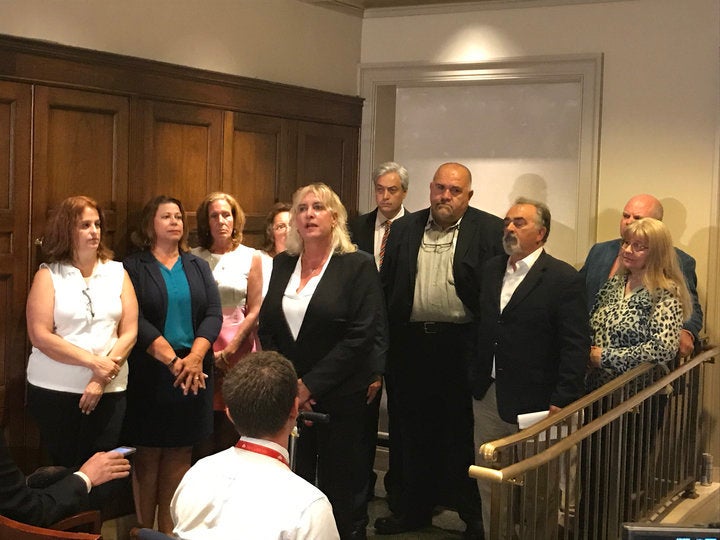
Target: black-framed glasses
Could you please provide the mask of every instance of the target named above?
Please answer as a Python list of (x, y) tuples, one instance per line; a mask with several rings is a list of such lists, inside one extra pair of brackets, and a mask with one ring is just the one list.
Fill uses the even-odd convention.
[(92, 300), (90, 296), (87, 288), (82, 290), (83, 295), (86, 297), (87, 303), (87, 307), (88, 311), (90, 314), (91, 318), (95, 319), (94, 318), (95, 314), (94, 312)]

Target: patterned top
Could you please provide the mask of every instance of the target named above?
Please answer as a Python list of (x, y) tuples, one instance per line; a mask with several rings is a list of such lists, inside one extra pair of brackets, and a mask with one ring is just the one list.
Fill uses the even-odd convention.
[(591, 325), (594, 345), (602, 348), (600, 368), (591, 368), (586, 377), (586, 389), (592, 391), (643, 362), (667, 363), (676, 356), (679, 346), (679, 337), (683, 322), (683, 310), (681, 300), (666, 290), (660, 290), (657, 299), (644, 288), (640, 288), (625, 296), (626, 275), (618, 275), (608, 280), (598, 293), (595, 305), (591, 314)]

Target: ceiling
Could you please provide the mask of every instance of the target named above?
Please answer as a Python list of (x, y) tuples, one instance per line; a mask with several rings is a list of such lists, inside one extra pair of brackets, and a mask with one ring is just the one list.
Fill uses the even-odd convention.
[(300, 1), (318, 6), (342, 11), (359, 15), (379, 15), (385, 12), (393, 12), (399, 10), (405, 11), (409, 9), (423, 10), (430, 9), (434, 11), (452, 12), (458, 10), (466, 11), (472, 9), (499, 9), (517, 7), (530, 7), (615, 1), (619, 0), (300, 0)]

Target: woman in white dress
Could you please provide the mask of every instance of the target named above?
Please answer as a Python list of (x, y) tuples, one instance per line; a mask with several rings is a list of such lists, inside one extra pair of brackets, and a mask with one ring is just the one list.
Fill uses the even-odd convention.
[(215, 357), (215, 393), (213, 401), (215, 414), (213, 442), (211, 452), (219, 451), (236, 443), (237, 434), (224, 412), (225, 406), (220, 391), (224, 374), (246, 354), (259, 348), (257, 333), (257, 320), (262, 300), (262, 265), (259, 251), (241, 244), (245, 219), (244, 213), (235, 198), (225, 193), (213, 192), (204, 199), (197, 210), (197, 225), (200, 246), (191, 250), (194, 254), (206, 260), (209, 264), (219, 288), (223, 315), (223, 323), (221, 331), (213, 346)]

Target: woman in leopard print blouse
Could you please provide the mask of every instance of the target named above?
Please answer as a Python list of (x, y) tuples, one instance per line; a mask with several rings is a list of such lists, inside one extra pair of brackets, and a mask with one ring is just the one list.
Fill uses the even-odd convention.
[(593, 390), (643, 362), (665, 363), (673, 359), (678, 351), (680, 331), (684, 320), (691, 314), (692, 306), (687, 288), (677, 260), (670, 233), (663, 223), (653, 218), (643, 218), (629, 225), (624, 233), (620, 256), (620, 264), (617, 274), (606, 282), (598, 294), (591, 316), (593, 339), (590, 355), (590, 368), (586, 378), (587, 391)]

